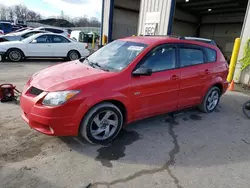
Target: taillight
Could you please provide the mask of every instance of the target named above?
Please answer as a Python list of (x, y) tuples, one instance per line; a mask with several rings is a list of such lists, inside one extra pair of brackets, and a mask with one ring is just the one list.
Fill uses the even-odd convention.
[(70, 38), (70, 34), (66, 35)]

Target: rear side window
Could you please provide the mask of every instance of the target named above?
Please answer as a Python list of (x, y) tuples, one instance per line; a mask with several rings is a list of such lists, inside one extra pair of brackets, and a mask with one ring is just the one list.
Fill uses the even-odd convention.
[(208, 48), (204, 48), (207, 58), (207, 62), (215, 62), (217, 58), (217, 54), (215, 50)]
[(59, 34), (63, 33), (63, 31), (58, 29), (49, 28), (45, 28), (45, 30), (51, 32)]
[(204, 55), (202, 50), (201, 49), (191, 48), (187, 48), (181, 47), (180, 50), (180, 66), (183, 67), (189, 66), (196, 65), (204, 63)]
[(70, 41), (64, 37), (60, 36), (53, 36), (53, 40), (52, 38), (53, 42), (54, 43), (69, 43)]
[(22, 36), (23, 39), (24, 37), (24, 39), (36, 34), (41, 33), (40, 31), (32, 31), (34, 32), (30, 32)]

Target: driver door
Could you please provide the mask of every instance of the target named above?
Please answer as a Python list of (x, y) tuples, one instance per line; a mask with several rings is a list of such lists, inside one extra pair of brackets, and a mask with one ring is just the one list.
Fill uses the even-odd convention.
[(180, 72), (178, 68), (177, 61), (177, 49), (175, 45), (164, 44), (155, 48), (138, 64), (136, 68), (143, 67), (148, 68), (152, 70), (152, 75), (148, 76), (132, 76), (132, 103), (134, 107), (134, 118), (137, 119), (148, 117), (154, 115), (176, 110), (178, 105), (179, 96), (180, 80)]
[(27, 45), (27, 49), (26, 56), (31, 57), (52, 57), (53, 53), (53, 50), (51, 46), (51, 35), (43, 35), (36, 38), (31, 42)]

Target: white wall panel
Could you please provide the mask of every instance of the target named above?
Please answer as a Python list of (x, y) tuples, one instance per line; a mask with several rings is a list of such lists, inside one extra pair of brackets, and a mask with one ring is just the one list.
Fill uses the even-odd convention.
[(145, 20), (147, 12), (160, 12), (160, 21), (158, 25), (158, 30), (157, 28), (156, 34), (161, 35), (166, 35), (168, 30), (169, 18), (170, 14), (171, 4), (172, 0), (141, 0), (140, 9), (139, 26), (138, 30), (138, 34), (142, 34), (143, 32), (144, 27), (145, 23)]
[(104, 35), (108, 36), (109, 24), (109, 20), (110, 4), (110, 0), (105, 0), (104, 3), (104, 11), (103, 26), (103, 35)]
[[(250, 38), (250, 1), (248, 1), (248, 5), (245, 17), (244, 22), (242, 29), (241, 36), (241, 43), (238, 60), (242, 59), (243, 57), (244, 52), (244, 48), (246, 44), (246, 43)], [(234, 80), (237, 82), (245, 83), (246, 84), (250, 84), (250, 67), (244, 71), (242, 73), (240, 78), (237, 78), (240, 76), (238, 76), (240, 72), (240, 68), (241, 66), (239, 62), (238, 61), (236, 68), (236, 70), (234, 76)]]

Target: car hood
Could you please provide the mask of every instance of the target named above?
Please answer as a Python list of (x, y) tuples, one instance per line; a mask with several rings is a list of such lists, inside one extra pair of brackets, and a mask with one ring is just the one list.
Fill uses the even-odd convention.
[(33, 75), (30, 81), (30, 85), (40, 89), (44, 91), (57, 91), (74, 89), (78, 89), (83, 85), (91, 82), (101, 78), (105, 79), (115, 73), (110, 72), (106, 72), (102, 70), (93, 68), (80, 62), (78, 60), (70, 62), (59, 64), (49, 67)]

